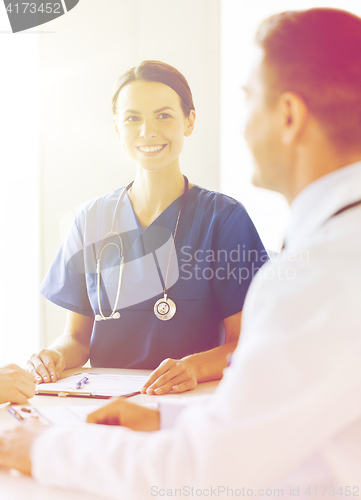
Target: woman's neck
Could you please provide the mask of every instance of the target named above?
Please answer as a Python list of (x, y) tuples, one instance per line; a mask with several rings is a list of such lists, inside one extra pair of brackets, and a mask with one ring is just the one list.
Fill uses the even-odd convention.
[(166, 169), (159, 171), (151, 172), (138, 168), (136, 174), (134, 182), (128, 194), (134, 210), (140, 224), (144, 226), (148, 226), (175, 200), (184, 193), (184, 178), (178, 167), (176, 171), (167, 172)]

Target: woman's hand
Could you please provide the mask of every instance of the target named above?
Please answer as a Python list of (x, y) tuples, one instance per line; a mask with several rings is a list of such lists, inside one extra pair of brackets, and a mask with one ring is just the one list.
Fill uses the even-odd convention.
[(160, 424), (159, 411), (157, 410), (134, 404), (127, 401), (124, 399), (118, 398), (113, 400), (108, 404), (89, 414), (87, 418), (87, 423), (124, 426), (136, 431), (154, 431), (159, 430)]
[(44, 382), (54, 382), (59, 379), (65, 367), (65, 362), (64, 355), (59, 351), (51, 349), (43, 349), (37, 354), (33, 354), (28, 362), (26, 366), (28, 371), (35, 377), (35, 382), (38, 384)]
[(164, 360), (160, 364), (151, 374), (141, 390), (142, 393), (158, 395), (166, 394), (171, 391), (178, 393), (195, 389), (198, 383), (214, 380), (218, 380), (222, 378), (224, 368), (227, 366), (227, 356), (235, 350), (240, 333), (242, 311), (237, 313), (224, 319), (225, 333), (225, 343), (208, 351), (192, 354), (179, 360), (169, 358)]
[(32, 375), (15, 364), (11, 364), (0, 369), (0, 403), (8, 402), (22, 404), (26, 403), (28, 399), (35, 395), (35, 391), (34, 376)]
[(152, 395), (161, 395), (173, 391), (178, 393), (194, 389), (197, 385), (197, 377), (196, 370), (192, 363), (185, 358), (178, 360), (168, 358), (161, 362), (159, 366), (152, 372), (147, 381), (141, 390), (142, 393), (146, 393)]
[(25, 474), (31, 475), (31, 467), (30, 452), (32, 444), (36, 437), (44, 431), (48, 426), (42, 424), (35, 418), (25, 420), (24, 423), (13, 430), (6, 432), (0, 436), (0, 464), (8, 468), (16, 469)]

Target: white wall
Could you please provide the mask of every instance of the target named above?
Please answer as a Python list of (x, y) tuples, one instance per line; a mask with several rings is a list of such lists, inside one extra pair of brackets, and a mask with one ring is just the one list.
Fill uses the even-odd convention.
[[(40, 40), (40, 61), (42, 78), (41, 97), (41, 206), (42, 210), (41, 229), (42, 258), (41, 275), (45, 274), (60, 244), (59, 222), (68, 220), (69, 212), (83, 202), (128, 183), (133, 178), (133, 167), (121, 152), (112, 127), (110, 100), (115, 81), (121, 73), (145, 59), (159, 59), (175, 66), (186, 76), (192, 89), (197, 115), (196, 130), (187, 143), (181, 158), (182, 169), (191, 181), (211, 189), (220, 190), (219, 160), (220, 86), (220, 23), (219, 0), (87, 0), (81, 2), (68, 14), (43, 27), (44, 34)], [(41, 306), (42, 344), (47, 345), (63, 331), (65, 311), (42, 299)]]
[(38, 348), (38, 294), (39, 260), (39, 235), (38, 230), (39, 208), (38, 187), (39, 183), (38, 116), (38, 36), (21, 34), (17, 36), (12, 34), (4, 6), (0, 5), (0, 43), (1, 65), (0, 94), (0, 136), (1, 140), (0, 155), (0, 343), (0, 366), (6, 363), (15, 362), (23, 364), (31, 353)]
[(255, 0), (246, 3), (240, 0), (221, 0), (222, 23), (221, 28), (221, 89), (221, 191), (230, 195), (243, 202), (255, 224), (266, 248), (278, 251), (282, 243), (289, 215), (288, 205), (283, 197), (279, 194), (253, 187), (251, 183), (252, 167), (252, 159), (244, 140), (241, 131), (244, 120), (243, 111), (243, 96), (239, 86), (245, 82), (250, 62), (249, 58), (250, 50), (257, 27), (263, 19), (275, 13), (287, 10), (302, 10), (315, 7), (331, 7), (345, 9), (355, 13), (361, 15), (361, 0), (275, 0), (268, 2), (261, 0)]

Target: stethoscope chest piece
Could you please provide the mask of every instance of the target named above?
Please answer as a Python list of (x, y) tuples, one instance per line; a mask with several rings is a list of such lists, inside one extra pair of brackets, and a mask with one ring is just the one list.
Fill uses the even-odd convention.
[(157, 318), (164, 321), (170, 320), (175, 315), (176, 311), (176, 306), (174, 302), (166, 296), (165, 296), (161, 299), (160, 299), (155, 303), (154, 308), (154, 313)]

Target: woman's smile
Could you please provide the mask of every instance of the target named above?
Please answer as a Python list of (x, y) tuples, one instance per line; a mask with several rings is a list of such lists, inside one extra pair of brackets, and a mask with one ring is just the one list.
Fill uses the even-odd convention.
[(136, 146), (136, 149), (143, 154), (149, 156), (154, 156), (158, 154), (162, 151), (164, 150), (167, 145), (168, 144), (158, 144), (154, 145), (148, 145)]

